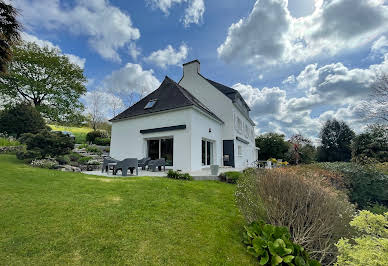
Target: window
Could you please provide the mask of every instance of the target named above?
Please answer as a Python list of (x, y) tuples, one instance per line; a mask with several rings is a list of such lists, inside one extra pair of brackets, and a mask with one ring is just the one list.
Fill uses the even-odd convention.
[(209, 165), (213, 164), (213, 142), (208, 141), (204, 140), (202, 140), (202, 166)]
[(161, 158), (165, 158), (167, 167), (168, 166), (172, 166), (173, 164), (173, 139), (171, 138), (164, 138), (160, 139), (155, 139), (149, 140), (147, 141), (148, 145), (148, 157), (149, 157), (153, 160)]
[(153, 107), (157, 101), (157, 99), (152, 99), (154, 100), (150, 100), (145, 106), (144, 109), (149, 109)]

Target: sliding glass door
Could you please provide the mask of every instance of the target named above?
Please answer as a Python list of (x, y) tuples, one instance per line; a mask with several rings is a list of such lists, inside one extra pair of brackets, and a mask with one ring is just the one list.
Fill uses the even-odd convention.
[(205, 140), (202, 140), (202, 161), (202, 165), (209, 165), (213, 164), (213, 142)]
[(168, 166), (172, 166), (173, 164), (173, 138), (162, 138), (160, 139), (152, 139), (147, 141), (148, 151), (148, 157), (149, 157), (153, 160), (161, 158), (165, 158), (166, 160), (166, 165)]

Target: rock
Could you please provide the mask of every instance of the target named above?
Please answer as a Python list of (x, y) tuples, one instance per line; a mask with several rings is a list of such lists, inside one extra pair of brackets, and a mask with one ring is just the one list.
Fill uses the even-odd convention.
[(61, 166), (60, 170), (62, 171), (69, 172), (81, 172), (81, 169), (78, 167), (76, 167), (68, 165), (65, 165)]

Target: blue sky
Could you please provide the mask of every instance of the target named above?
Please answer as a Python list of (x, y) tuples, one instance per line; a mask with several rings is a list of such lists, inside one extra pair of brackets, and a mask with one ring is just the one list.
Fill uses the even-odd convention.
[[(112, 0), (12, 0), (13, 4), (20, 9), (21, 19), (24, 26), (24, 39), (59, 48), (65, 54), (74, 62), (82, 66), (89, 81), (88, 86), (89, 94), (83, 98), (87, 104), (91, 92), (96, 91), (123, 102), (121, 109), (135, 100), (127, 95), (145, 94), (155, 89), (166, 74), (178, 82), (182, 74), (182, 63), (196, 59), (201, 61), (201, 73), (209, 78), (238, 89), (252, 109), (251, 115), (257, 124), (256, 134), (273, 131), (290, 135), (300, 133), (312, 138), (317, 138), (320, 126), (326, 119), (333, 118), (344, 120), (357, 130), (361, 130), (365, 124), (357, 114), (361, 102), (368, 95), (376, 73), (388, 71), (388, 5), (384, 0), (228, 0), (221, 1), (199, 0), (138, 0), (134, 1)], [(112, 110), (106, 107), (105, 115), (112, 116)]]

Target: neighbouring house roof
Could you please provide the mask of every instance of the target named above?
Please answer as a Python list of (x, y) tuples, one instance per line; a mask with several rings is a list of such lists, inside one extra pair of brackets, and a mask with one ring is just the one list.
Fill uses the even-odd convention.
[[(170, 78), (166, 76), (159, 88), (152, 92), (135, 104), (116, 116), (109, 121), (113, 121), (112, 122), (141, 115), (149, 114), (185, 107), (194, 106), (220, 122), (224, 123), (219, 117), (212, 112), (203, 104), (189, 92)], [(144, 108), (151, 100), (156, 100), (155, 104), (153, 104), (152, 108)]]

